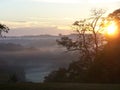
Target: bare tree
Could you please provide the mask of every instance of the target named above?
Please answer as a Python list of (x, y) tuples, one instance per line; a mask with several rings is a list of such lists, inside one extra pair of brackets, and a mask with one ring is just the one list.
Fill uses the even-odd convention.
[(94, 60), (95, 55), (96, 56), (103, 46), (105, 38), (104, 38), (103, 34), (101, 34), (103, 26), (103, 24), (105, 20), (105, 17), (104, 19), (103, 15), (105, 12), (105, 10), (101, 9), (98, 10), (96, 9), (92, 10), (91, 13), (92, 13), (90, 18), (85, 19), (78, 21), (74, 22), (73, 25), (73, 29), (78, 33), (76, 34), (77, 38), (76, 39), (72, 39), (68, 37), (64, 36), (59, 40), (57, 40), (58, 44), (63, 46), (67, 48), (68, 51), (78, 51), (80, 52), (79, 56), (80, 54), (80, 59), (83, 60), (87, 60), (89, 63)]

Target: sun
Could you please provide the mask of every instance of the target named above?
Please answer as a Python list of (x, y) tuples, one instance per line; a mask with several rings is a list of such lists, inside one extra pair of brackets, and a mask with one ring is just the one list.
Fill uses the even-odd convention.
[(117, 24), (116, 26), (115, 22), (112, 22), (108, 24), (105, 29), (106, 29), (106, 31), (107, 35), (112, 36), (116, 35), (118, 33), (117, 30)]

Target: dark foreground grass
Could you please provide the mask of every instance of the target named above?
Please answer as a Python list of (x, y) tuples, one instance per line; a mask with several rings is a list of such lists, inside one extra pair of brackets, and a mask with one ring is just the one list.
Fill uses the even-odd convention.
[(36, 83), (19, 83), (15, 84), (0, 84), (0, 90), (120, 90), (120, 84), (84, 84), (70, 83), (43, 83), (45, 84), (40, 83), (34, 84)]

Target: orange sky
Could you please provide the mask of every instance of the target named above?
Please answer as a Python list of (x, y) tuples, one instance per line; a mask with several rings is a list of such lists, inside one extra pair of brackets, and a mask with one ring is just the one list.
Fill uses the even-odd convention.
[(45, 34), (49, 34), (58, 35), (59, 33), (68, 34), (72, 32), (71, 28), (70, 27), (74, 21), (78, 20), (81, 18), (85, 18), (89, 16), (89, 13), (91, 9), (96, 8), (102, 8), (107, 10), (107, 13), (109, 13), (119, 8), (120, 2), (120, 0), (80, 0), (0, 0), (0, 11), (2, 12), (0, 18), (1, 23), (3, 23), (5, 24), (11, 29), (8, 35), (11, 36), (11, 35), (13, 36), (18, 35), (16, 36), (27, 35), (32, 35)]

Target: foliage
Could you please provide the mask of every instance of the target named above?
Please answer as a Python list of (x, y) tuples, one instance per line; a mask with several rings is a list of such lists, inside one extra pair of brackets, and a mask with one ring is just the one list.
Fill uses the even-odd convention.
[(102, 27), (102, 25), (105, 19), (101, 16), (105, 13), (105, 11), (101, 9), (99, 10), (92, 10), (92, 16), (90, 18), (74, 22), (73, 24), (73, 28), (76, 30), (77, 34), (76, 33), (77, 38), (73, 39), (68, 38), (70, 37), (63, 37), (59, 40), (57, 40), (57, 42), (58, 44), (63, 46), (67, 48), (67, 50), (72, 51), (76, 51), (77, 49), (80, 53), (80, 57), (82, 57), (79, 59), (84, 59), (86, 58), (92, 60), (94, 59), (94, 57), (98, 52), (98, 51), (102, 49), (103, 43), (105, 39), (104, 38), (102, 34), (101, 35), (103, 25)]
[[(59, 68), (59, 70), (51, 72), (49, 75), (49, 77), (45, 77), (45, 82), (50, 82), (48, 81), (57, 82), (61, 82), (65, 81), (63, 82), (67, 81), (67, 76), (66, 72), (67, 72), (65, 68)], [(54, 78), (54, 79), (53, 80), (53, 78)]]
[(2, 24), (0, 24), (0, 37), (2, 37), (2, 33), (5, 32), (3, 33), (8, 33), (9, 29), (6, 25)]
[[(120, 83), (120, 58), (119, 54), (120, 52), (120, 38), (119, 40), (120, 35), (119, 33), (118, 37), (119, 38), (117, 38), (110, 40), (109, 41), (105, 46), (103, 50), (100, 54), (95, 57), (95, 60), (93, 64), (89, 70), (89, 75), (91, 78), (91, 80), (89, 81), (96, 82), (100, 82), (104, 83), (102, 82), (106, 83), (104, 82), (109, 83)], [(108, 15), (108, 19), (116, 22), (117, 24), (117, 28), (118, 26), (117, 30), (119, 31), (120, 34), (120, 21), (119, 23), (120, 19), (120, 9), (116, 10), (112, 13)]]
[(18, 82), (18, 79), (16, 74), (14, 74), (10, 77), (10, 81), (8, 81), (14, 83)]
[[(88, 69), (90, 69), (89, 68), (95, 57), (98, 53), (103, 47), (103, 45), (104, 39), (102, 34), (101, 33), (102, 29), (102, 25), (105, 19), (101, 16), (105, 13), (105, 11), (101, 9), (99, 10), (92, 10), (92, 14), (90, 18), (77, 21), (73, 23), (73, 29), (75, 29), (77, 33), (76, 36), (76, 38), (71, 39), (71, 38), (64, 36), (66, 37), (61, 37), (61, 39), (56, 41), (58, 44), (64, 46), (69, 51), (79, 51), (79, 54), (80, 60), (72, 63), (70, 64), (68, 69), (66, 70), (66, 74), (63, 75), (65, 76), (60, 76), (59, 78), (59, 74), (57, 72), (61, 72), (61, 70), (58, 70), (55, 74), (55, 71), (53, 74), (53, 72), (46, 78), (44, 79), (47, 81), (55, 81), (49, 78), (52, 78), (56, 80), (61, 77), (66, 77), (66, 79), (63, 79), (63, 81), (68, 80), (66, 81), (73, 82), (77, 82), (84, 81), (81, 79), (84, 79)], [(53, 76), (54, 75), (56, 76)]]
[[(120, 9), (119, 9), (108, 15), (108, 17), (104, 18), (101, 16), (105, 13), (104, 12), (103, 10), (93, 10), (92, 15), (93, 16), (88, 19), (80, 20), (81, 21), (76, 21), (73, 25), (77, 32), (76, 36), (78, 37), (73, 39), (72, 39), (68, 37), (63, 37), (59, 40), (57, 40), (58, 44), (59, 44), (67, 48), (68, 51), (76, 51), (76, 50), (80, 52), (79, 54), (80, 58), (78, 61), (72, 62), (66, 70), (66, 72), (61, 75), (60, 76), (58, 72), (60, 72), (60, 70), (56, 71), (56, 73), (56, 74), (53, 73), (49, 74), (45, 80), (49, 80), (47, 81), (52, 82), (56, 80), (55, 76), (56, 77), (58, 78), (56, 79), (66, 77), (65, 79), (62, 79), (62, 82), (79, 82), (86, 83), (84, 82), (95, 83), (120, 83), (120, 77), (119, 79), (120, 73), (120, 55), (119, 57), (120, 50), (120, 46), (119, 48), (120, 43), (120, 39), (118, 38), (114, 40), (113, 39), (111, 40), (106, 39), (101, 33), (105, 24), (105, 22), (109, 23), (109, 21), (114, 21), (117, 23), (118, 31), (120, 28)], [(55, 77), (52, 77), (50, 75), (52, 74), (54, 75), (51, 75)], [(50, 81), (48, 78), (51, 78)], [(55, 81), (58, 82), (60, 81)], [(107, 40), (109, 41), (106, 41)], [(107, 42), (109, 43), (106, 43)]]
[(108, 17), (108, 18), (112, 20), (115, 20), (118, 24), (119, 27), (120, 25), (119, 26), (120, 21), (119, 23), (120, 19), (120, 9), (115, 10), (112, 14), (111, 12)]

